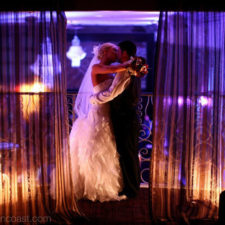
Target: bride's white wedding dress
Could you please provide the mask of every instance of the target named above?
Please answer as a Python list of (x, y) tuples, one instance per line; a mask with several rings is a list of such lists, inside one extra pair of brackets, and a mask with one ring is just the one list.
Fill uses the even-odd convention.
[[(87, 117), (85, 118), (77, 118), (73, 125), (70, 135), (70, 144), (71, 160), (73, 183), (73, 188), (77, 199), (84, 198), (94, 201), (99, 200), (100, 202), (112, 200), (120, 200), (126, 198), (117, 194), (122, 190), (123, 184), (121, 171), (119, 161), (119, 156), (116, 149), (115, 139), (113, 134), (111, 121), (110, 118), (110, 107), (108, 103), (103, 104), (98, 104), (92, 105)], [(94, 87), (94, 93), (98, 93), (107, 89), (108, 89), (112, 82), (112, 79), (108, 79)]]

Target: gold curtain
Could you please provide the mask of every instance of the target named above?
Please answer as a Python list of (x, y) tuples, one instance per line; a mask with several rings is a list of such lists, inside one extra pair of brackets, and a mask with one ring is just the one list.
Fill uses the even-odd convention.
[(63, 12), (0, 12), (0, 19), (0, 213), (1, 223), (20, 222), (27, 224), (50, 222), (54, 220), (67, 222), (76, 214), (77, 210), (73, 197), (69, 150), (69, 132), (66, 93), (66, 73), (65, 69), (66, 35), (66, 20)]

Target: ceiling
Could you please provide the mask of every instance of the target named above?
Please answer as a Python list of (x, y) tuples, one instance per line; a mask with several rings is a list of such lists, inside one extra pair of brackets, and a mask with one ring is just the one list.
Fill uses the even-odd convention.
[(112, 26), (116, 25), (120, 26), (129, 25), (142, 25), (142, 26), (146, 25), (157, 24), (158, 22), (159, 15), (159, 11), (152, 11), (148, 12), (144, 11), (67, 11), (65, 12), (67, 19), (67, 24), (68, 26), (73, 25), (105, 25), (112, 25)]

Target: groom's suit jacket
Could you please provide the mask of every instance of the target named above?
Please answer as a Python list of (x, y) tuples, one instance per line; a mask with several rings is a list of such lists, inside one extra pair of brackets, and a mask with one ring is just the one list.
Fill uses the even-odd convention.
[(140, 183), (140, 174), (138, 154), (138, 141), (140, 126), (137, 114), (137, 106), (140, 95), (140, 78), (130, 76), (128, 72), (121, 72), (116, 75), (110, 88), (93, 96), (90, 100), (92, 104), (101, 104), (110, 101), (111, 117), (113, 129), (116, 141), (117, 150), (120, 156), (120, 164), (122, 172), (123, 177), (124, 187), (122, 194), (125, 194), (129, 197), (135, 197), (139, 189)]
[(129, 197), (135, 197), (139, 189), (140, 183), (140, 171), (138, 155), (138, 141), (140, 126), (137, 114), (137, 106), (140, 95), (140, 78), (132, 76), (129, 84), (123, 92), (110, 102), (110, 107), (112, 123), (117, 146), (117, 150), (120, 155), (120, 163), (122, 171), (124, 183), (124, 188), (123, 192)]

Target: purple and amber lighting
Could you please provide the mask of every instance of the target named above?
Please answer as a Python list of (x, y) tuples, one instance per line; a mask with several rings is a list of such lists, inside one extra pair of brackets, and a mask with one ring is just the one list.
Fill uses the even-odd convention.
[(159, 11), (144, 12), (146, 11), (73, 11), (75, 12), (70, 11), (66, 11), (65, 13), (67, 18), (67, 22), (68, 26), (77, 25), (131, 25), (145, 25), (158, 24), (159, 15)]
[(182, 106), (184, 102), (184, 98), (180, 96), (178, 98), (178, 105), (181, 106)]
[(203, 106), (211, 106), (212, 104), (212, 99), (208, 97), (202, 96), (200, 98), (199, 96), (198, 103), (201, 104)]

